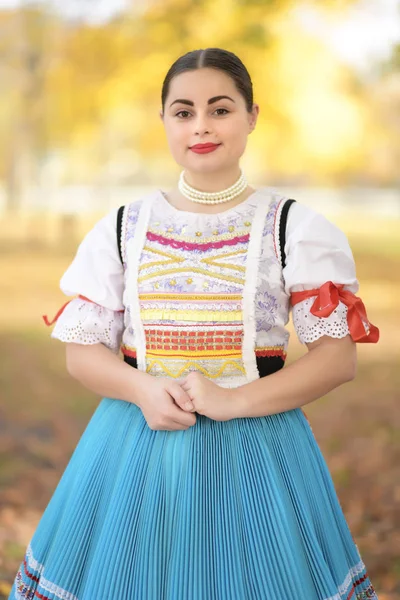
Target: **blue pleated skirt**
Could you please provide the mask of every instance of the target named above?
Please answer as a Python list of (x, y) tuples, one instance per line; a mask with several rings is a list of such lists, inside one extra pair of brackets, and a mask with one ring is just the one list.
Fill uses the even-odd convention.
[(154, 431), (149, 428), (139, 407), (125, 401), (103, 398), (85, 429), (29, 543), (8, 599), (71, 600), (363, 600), (377, 597), (344, 516), (328, 469), (304, 412), (297, 409), (265, 417), (241, 418), (219, 422), (197, 414), (197, 423), (186, 431)]

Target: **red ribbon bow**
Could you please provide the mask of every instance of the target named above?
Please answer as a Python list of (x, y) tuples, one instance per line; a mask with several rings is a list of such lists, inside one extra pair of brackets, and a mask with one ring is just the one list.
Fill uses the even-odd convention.
[(330, 280), (317, 289), (307, 290), (291, 293), (291, 302), (292, 306), (310, 297), (317, 296), (310, 310), (312, 314), (318, 317), (328, 317), (338, 305), (340, 300), (348, 307), (347, 320), (351, 337), (355, 342), (366, 343), (376, 343), (379, 339), (379, 329), (368, 320), (365, 307), (361, 299), (348, 290), (344, 290), (344, 284), (335, 284)]

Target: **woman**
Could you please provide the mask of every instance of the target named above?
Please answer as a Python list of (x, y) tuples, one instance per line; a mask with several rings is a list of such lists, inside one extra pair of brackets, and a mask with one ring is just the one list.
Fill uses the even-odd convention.
[[(260, 109), (253, 101), (251, 79), (240, 59), (223, 49), (191, 51), (173, 63), (163, 84), (161, 114), (172, 155), (183, 170), (177, 187), (168, 192), (158, 190), (103, 217), (85, 237), (59, 285), (67, 296), (77, 296), (59, 310), (52, 336), (66, 342), (68, 372), (85, 386), (103, 397), (83, 434), (29, 544), (9, 598), (81, 600), (333, 600), (377, 598), (342, 511), (330, 475), (302, 407), (356, 376), (356, 342), (378, 342), (379, 332), (367, 319), (363, 302), (354, 295), (358, 288), (353, 257), (346, 236), (322, 215), (267, 188), (251, 188), (238, 165)], [(289, 334), (285, 328), (292, 305), (296, 332), (309, 351), (284, 369)], [(121, 347), (124, 362), (116, 355)]]

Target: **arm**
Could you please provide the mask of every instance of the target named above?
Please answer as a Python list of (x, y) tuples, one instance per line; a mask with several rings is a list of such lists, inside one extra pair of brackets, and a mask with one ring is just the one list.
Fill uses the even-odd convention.
[(70, 374), (87, 388), (102, 396), (125, 401), (136, 405), (140, 408), (149, 427), (154, 430), (160, 429), (169, 431), (184, 430), (195, 424), (196, 420), (195, 416), (182, 409), (190, 399), (177, 382), (155, 377), (149, 374), (134, 368), (118, 358), (113, 351), (100, 343), (85, 345), (73, 343), (67, 343), (67, 369)]
[(233, 418), (242, 417), (256, 417), (274, 414), (300, 407), (313, 401), (355, 377), (357, 361), (356, 343), (348, 335), (340, 339), (323, 336), (311, 343), (307, 343), (308, 353), (280, 371), (266, 377), (261, 378), (232, 390), (235, 407), (235, 413)]
[(117, 221), (117, 210), (113, 209), (90, 230), (80, 244), (72, 262), (61, 278), (60, 289), (68, 296), (80, 295), (62, 308), (57, 315), (52, 337), (66, 343), (66, 360), (68, 372), (86, 388), (103, 396), (120, 399), (135, 403), (144, 384), (151, 376), (144, 372), (133, 368), (119, 358), (118, 354), (125, 326), (123, 297), (124, 287), (124, 270), (119, 256), (116, 231)]
[(67, 343), (66, 348), (66, 364), (69, 374), (88, 389), (102, 396), (128, 401), (137, 405), (143, 389), (151, 375), (134, 368), (123, 361), (111, 350), (101, 343), (86, 345), (75, 343)]

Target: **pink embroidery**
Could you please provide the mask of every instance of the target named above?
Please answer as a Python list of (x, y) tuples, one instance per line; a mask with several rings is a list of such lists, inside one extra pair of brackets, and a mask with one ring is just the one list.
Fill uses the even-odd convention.
[(245, 234), (242, 236), (238, 236), (231, 239), (215, 241), (215, 242), (202, 243), (188, 242), (171, 239), (166, 238), (158, 234), (147, 231), (147, 239), (153, 241), (157, 241), (164, 245), (168, 245), (175, 248), (179, 248), (187, 250), (193, 250), (197, 249), (206, 250), (210, 248), (220, 248), (226, 245), (234, 245), (240, 242), (247, 242), (249, 239), (249, 234)]

